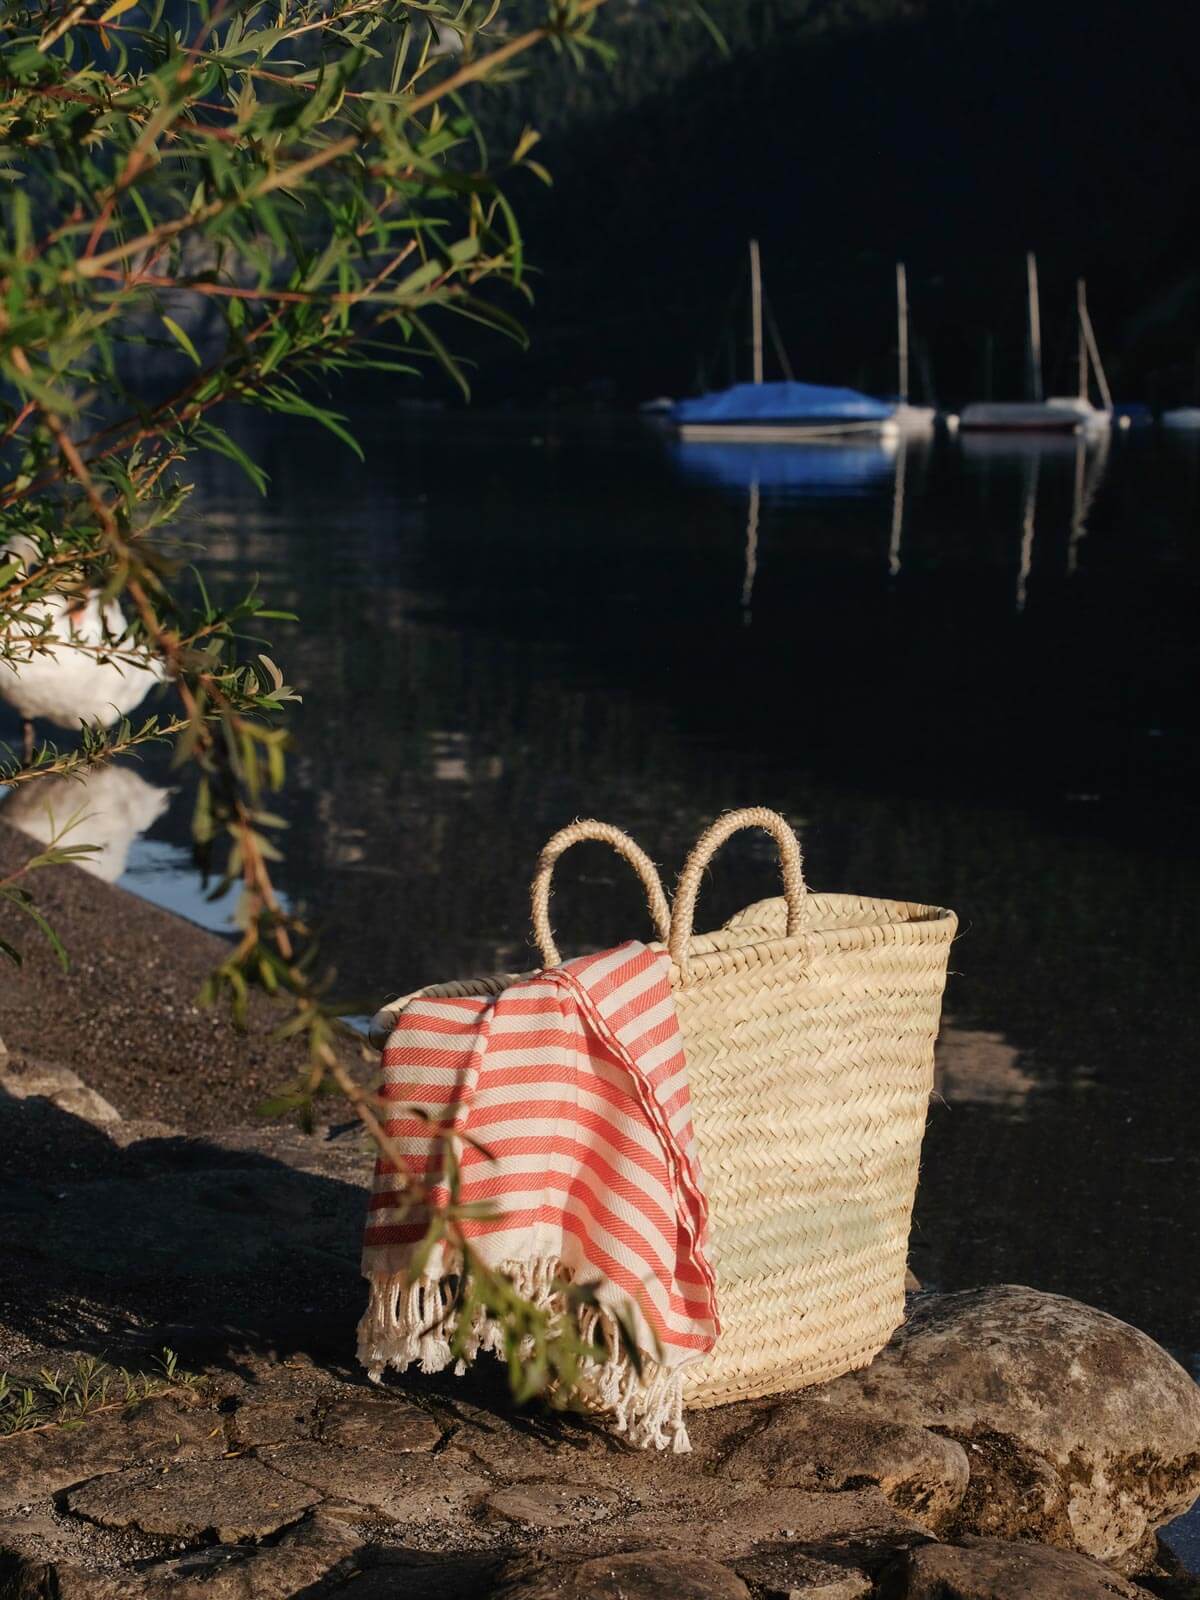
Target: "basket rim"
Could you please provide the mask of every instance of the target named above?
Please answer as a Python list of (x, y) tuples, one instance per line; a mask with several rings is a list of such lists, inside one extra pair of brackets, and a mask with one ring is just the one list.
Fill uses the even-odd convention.
[[(936, 945), (953, 941), (958, 925), (957, 914), (947, 908), (915, 902), (852, 894), (809, 892), (805, 899), (810, 911), (841, 906), (858, 909), (900, 912), (900, 916), (883, 917), (840, 928), (806, 927), (797, 935), (771, 934), (750, 920), (754, 913), (764, 914), (768, 907), (785, 905), (782, 897), (767, 897), (745, 907), (720, 928), (688, 940), (688, 974), (685, 982), (679, 963), (671, 962), (671, 989), (684, 992), (702, 981), (731, 971), (829, 952), (879, 946), (878, 930), (889, 929), (888, 943)], [(388, 1020), (414, 999), (495, 995), (514, 984), (531, 980), (543, 969), (532, 969), (517, 973), (506, 972), (431, 983), (385, 1003), (372, 1020), (368, 1038), (379, 1049)], [(666, 954), (666, 942), (655, 939), (647, 947)], [(764, 937), (738, 938), (745, 933), (762, 933)]]
[[(774, 934), (752, 920), (754, 913), (765, 913), (767, 907), (785, 907), (783, 897), (771, 897), (746, 906), (718, 930), (689, 939), (686, 977), (678, 963), (672, 963), (671, 987), (684, 990), (694, 987), (696, 983), (728, 972), (826, 953), (878, 947), (880, 930), (887, 930), (889, 944), (935, 945), (952, 942), (958, 927), (957, 915), (948, 908), (880, 897), (810, 891), (806, 897), (807, 914), (823, 909), (832, 912), (840, 906), (868, 912), (889, 910), (902, 915), (882, 916), (845, 927), (804, 926), (796, 935)], [(759, 938), (744, 938), (744, 934), (758, 932)], [(666, 948), (655, 943), (651, 948)]]

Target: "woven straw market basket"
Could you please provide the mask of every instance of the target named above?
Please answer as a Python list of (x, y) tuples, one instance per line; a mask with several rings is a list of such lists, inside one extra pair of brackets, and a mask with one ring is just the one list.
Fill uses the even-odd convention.
[[(601, 839), (631, 862), (645, 885), (651, 916), (672, 961), (672, 985), (688, 1063), (695, 1129), (708, 1199), (722, 1330), (716, 1349), (688, 1372), (687, 1404), (699, 1408), (815, 1384), (869, 1363), (902, 1320), (907, 1247), (949, 950), (957, 924), (952, 911), (904, 902), (806, 891), (797, 838), (782, 816), (750, 807), (719, 818), (693, 846), (670, 908), (653, 864), (631, 839), (607, 823), (579, 822), (555, 835), (542, 852), (532, 887), (534, 932), (546, 967), (559, 964), (549, 918), (550, 883), (557, 857), (581, 839)], [(716, 850), (731, 834), (749, 826), (766, 829), (778, 844), (784, 894), (745, 908), (716, 933), (694, 935), (693, 918), (702, 875)], [(496, 993), (516, 978), (505, 975), (424, 989), (423, 995)], [(395, 1001), (376, 1020), (373, 1037), (386, 1033)]]

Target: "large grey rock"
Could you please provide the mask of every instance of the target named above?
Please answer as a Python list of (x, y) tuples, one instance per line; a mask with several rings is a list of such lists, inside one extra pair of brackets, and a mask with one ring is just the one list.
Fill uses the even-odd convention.
[(1189, 1507), (1200, 1494), (1200, 1387), (1151, 1338), (1113, 1317), (1065, 1298), (1015, 1286), (1000, 1286), (918, 1301), (908, 1322), (868, 1369), (843, 1377), (819, 1392), (817, 1401), (833, 1410), (857, 1408), (874, 1418), (937, 1429), (965, 1446), (971, 1478), (956, 1521), (961, 1532), (1034, 1539), (1082, 1551), (1106, 1563), (1137, 1564), (1152, 1531)]
[(757, 1479), (782, 1486), (832, 1492), (865, 1482), (877, 1483), (889, 1503), (910, 1512), (935, 1530), (946, 1524), (960, 1506), (968, 1485), (970, 1466), (960, 1444), (911, 1423), (883, 1421), (858, 1411), (840, 1410), (800, 1400), (778, 1406), (762, 1429), (735, 1447), (725, 1461), (724, 1471), (735, 1480)]
[(966, 1538), (961, 1546), (930, 1544), (907, 1552), (889, 1573), (881, 1587), (882, 1600), (1151, 1600), (1147, 1591), (1132, 1584), (1095, 1561), (1080, 1554), (1026, 1543)]

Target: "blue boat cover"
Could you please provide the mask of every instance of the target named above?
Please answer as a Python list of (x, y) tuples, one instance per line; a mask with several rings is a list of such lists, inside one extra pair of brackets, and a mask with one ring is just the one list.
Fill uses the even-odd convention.
[(893, 413), (895, 406), (850, 389), (793, 382), (778, 381), (759, 384), (745, 383), (676, 403), (671, 414), (677, 423), (817, 423), (825, 421), (882, 421)]
[(742, 492), (756, 486), (773, 497), (839, 498), (870, 494), (889, 481), (895, 469), (894, 455), (877, 444), (798, 443), (794, 445), (681, 441), (674, 443), (671, 454), (684, 479)]

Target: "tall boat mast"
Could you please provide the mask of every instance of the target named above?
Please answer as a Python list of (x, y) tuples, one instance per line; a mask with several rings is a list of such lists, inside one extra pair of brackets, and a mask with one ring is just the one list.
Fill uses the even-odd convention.
[(1113, 399), (1103, 365), (1087, 305), (1086, 288), (1085, 280), (1079, 279), (1077, 283), (1077, 303), (1081, 337), (1081, 341), (1091, 359), (1091, 365), (1095, 372), (1104, 407), (1108, 411), (1113, 410)]
[(1041, 403), (1044, 397), (1043, 388), (1040, 312), (1038, 289), (1038, 279), (1036, 258), (1033, 252), (1029, 250), (1027, 257), (1028, 317), (1029, 352), (1031, 399), (1036, 403)]
[(896, 264), (899, 380), (898, 397), (902, 404), (907, 403), (909, 398), (909, 325), (906, 268), (902, 261)]
[(760, 254), (757, 238), (749, 241), (751, 284), (753, 378), (753, 383), (760, 386), (763, 382), (763, 305)]

